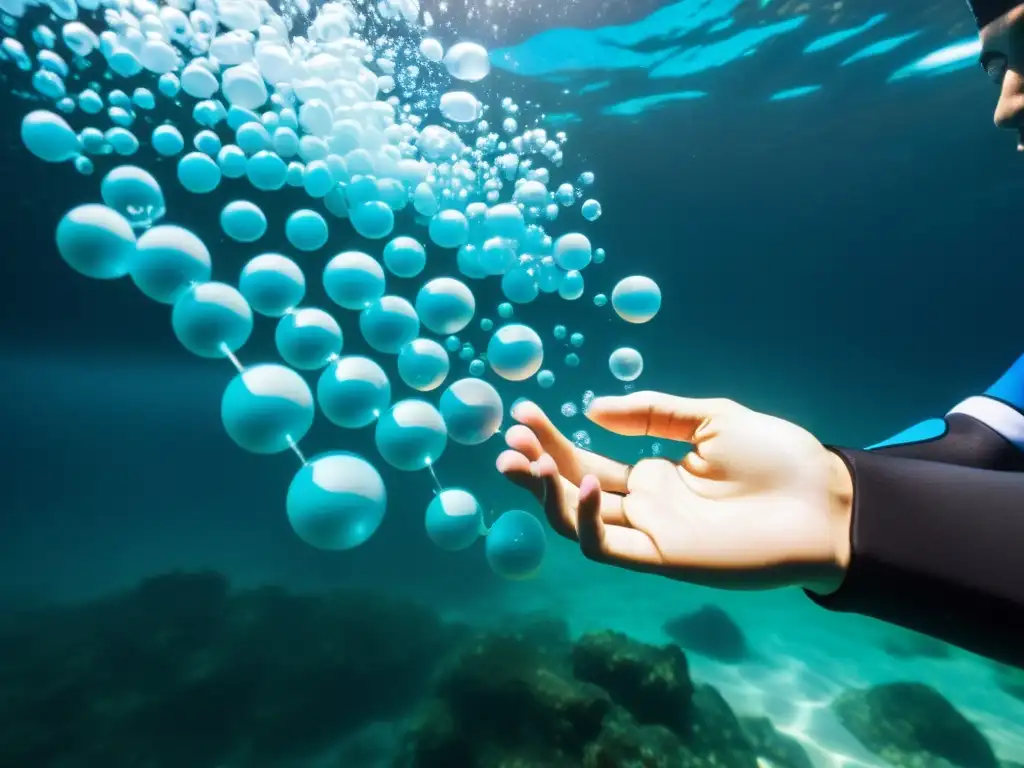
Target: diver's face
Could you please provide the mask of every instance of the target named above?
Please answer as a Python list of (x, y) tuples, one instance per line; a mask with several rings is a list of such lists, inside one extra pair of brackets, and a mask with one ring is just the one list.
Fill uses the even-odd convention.
[(1018, 137), (1018, 151), (1024, 152), (1024, 2), (980, 30), (981, 48), (981, 63), (986, 72), (1000, 90), (999, 98), (994, 115), (994, 121), (997, 127), (1015, 131)]

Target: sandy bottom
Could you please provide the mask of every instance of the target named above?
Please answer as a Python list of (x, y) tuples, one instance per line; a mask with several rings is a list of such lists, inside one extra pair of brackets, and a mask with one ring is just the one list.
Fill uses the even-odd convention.
[(740, 715), (767, 715), (781, 731), (801, 741), (817, 768), (891, 768), (858, 743), (830, 712), (829, 703), (844, 689), (897, 681), (918, 681), (935, 687), (984, 732), (1001, 759), (1024, 762), (1024, 704), (997, 688), (991, 667), (977, 657), (959, 651), (944, 660), (895, 658), (882, 651), (879, 640), (895, 631), (878, 621), (824, 611), (795, 590), (766, 593), (731, 593), (708, 590), (648, 576), (623, 572), (584, 561), (570, 545), (556, 542), (538, 578), (510, 586), (501, 600), (489, 599), (486, 605), (464, 606), (453, 618), (479, 621), (482, 617), (527, 611), (549, 611), (565, 617), (575, 634), (598, 629), (614, 629), (648, 643), (661, 644), (669, 641), (660, 628), (667, 619), (711, 603), (725, 609), (743, 629), (759, 660), (731, 666), (689, 652), (693, 678), (716, 686)]

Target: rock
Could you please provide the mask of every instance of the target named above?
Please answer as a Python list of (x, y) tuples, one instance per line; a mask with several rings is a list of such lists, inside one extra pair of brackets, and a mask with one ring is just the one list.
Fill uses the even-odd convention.
[(833, 703), (832, 708), (846, 728), (868, 749), (894, 765), (928, 768), (998, 768), (999, 764), (990, 745), (980, 731), (934, 689), (921, 683), (902, 682), (843, 692)]
[(881, 644), (884, 651), (890, 655), (900, 659), (915, 658), (945, 659), (951, 657), (951, 646), (944, 642), (923, 634), (909, 631), (894, 631), (887, 634)]
[(746, 736), (736, 715), (718, 691), (710, 685), (703, 684), (695, 686), (691, 718), (682, 739), (693, 752), (709, 759), (713, 765), (723, 768), (744, 768), (758, 764), (754, 747)]
[(598, 739), (587, 746), (583, 760), (583, 768), (701, 768), (705, 763), (684, 746), (678, 735), (662, 725), (640, 725), (624, 710), (618, 709), (607, 720)]
[[(407, 736), (395, 768), (689, 768), (757, 768), (757, 755), (728, 705), (712, 687), (692, 685), (686, 660), (679, 647), (651, 647), (611, 631), (587, 634), (573, 645), (563, 647), (561, 630), (535, 623), (532, 630), (510, 626), (500, 632), (484, 633), (463, 647), (438, 678), (435, 699), (425, 704)], [(550, 642), (535, 643), (538, 632)]]
[[(597, 687), (571, 678), (565, 656), (556, 654), (542, 644), (532, 643), (542, 625), (534, 625), (506, 632), (484, 634), (469, 643), (438, 678), (437, 697), (423, 708), (406, 739), (403, 753), (397, 764), (414, 768), (450, 768), (463, 765), (478, 768), (506, 768), (520, 760), (524, 766), (534, 765), (579, 766), (585, 745), (597, 738), (612, 703), (607, 693)], [(562, 633), (548, 625), (543, 634), (557, 636)]]
[(771, 721), (766, 717), (744, 717), (739, 719), (741, 727), (758, 756), (767, 759), (774, 768), (814, 768), (810, 758), (802, 746), (797, 740), (779, 733)]
[(121, 595), (78, 607), (54, 610), (25, 621), (16, 629), (0, 634), (0, 722), (0, 765), (34, 766), (129, 765), (150, 768), (244, 768), (283, 765), (326, 748), (373, 721), (394, 719), (410, 712), (427, 686), (438, 663), (466, 634), (463, 629), (444, 624), (432, 612), (416, 604), (395, 602), (362, 592), (303, 597), (272, 588), (232, 593), (225, 577), (215, 573), (179, 573), (154, 578)]
[(670, 619), (662, 626), (665, 633), (675, 642), (685, 649), (725, 663), (737, 663), (747, 660), (752, 656), (743, 631), (724, 610), (712, 605), (705, 605), (697, 611)]
[(665, 726), (674, 730), (680, 730), (688, 718), (693, 686), (689, 676), (687, 661), (681, 649), (674, 645), (655, 647), (640, 643), (618, 632), (601, 631), (583, 635), (572, 649), (572, 665), (574, 677), (594, 684), (606, 690), (615, 702), (630, 712), (639, 723)]

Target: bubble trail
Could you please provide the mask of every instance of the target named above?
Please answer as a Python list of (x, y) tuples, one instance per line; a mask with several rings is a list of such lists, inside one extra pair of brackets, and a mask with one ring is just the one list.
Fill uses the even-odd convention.
[(220, 350), (225, 358), (228, 359), (239, 373), (244, 373), (244, 368), (238, 357), (230, 349), (226, 343), (222, 342), (220, 345)]
[(428, 460), (426, 463), (427, 468), (435, 484), (436, 490), (438, 494), (442, 493), (444, 489), (437, 475), (432, 462)]
[(299, 460), (302, 466), (306, 466), (308, 462), (307, 461), (297, 442), (290, 435), (286, 435), (286, 439), (289, 447)]

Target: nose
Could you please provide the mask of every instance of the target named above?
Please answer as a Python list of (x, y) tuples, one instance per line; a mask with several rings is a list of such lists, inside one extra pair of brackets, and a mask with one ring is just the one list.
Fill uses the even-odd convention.
[(994, 114), (994, 122), (997, 128), (1024, 131), (1024, 74), (1010, 69), (1006, 74), (1003, 80), (1000, 96)]

